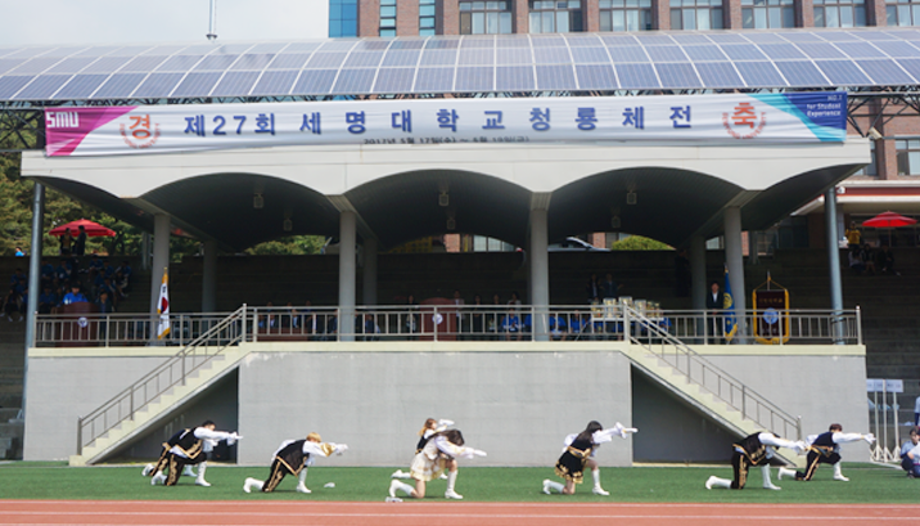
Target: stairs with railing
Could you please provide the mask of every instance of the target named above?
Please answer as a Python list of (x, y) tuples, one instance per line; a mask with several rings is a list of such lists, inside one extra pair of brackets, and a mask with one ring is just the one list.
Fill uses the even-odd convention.
[[(631, 344), (627, 351), (632, 364), (647, 376), (683, 400), (712, 418), (729, 430), (741, 436), (745, 436), (764, 430), (770, 431), (780, 436), (795, 440), (803, 438), (800, 419), (787, 413), (764, 397), (697, 353), (690, 347), (632, 307), (623, 307), (623, 326), (629, 328), (632, 322), (644, 331), (644, 337), (634, 332), (626, 334)], [(800, 458), (781, 449), (778, 454), (793, 464), (801, 462)]]
[(206, 389), (234, 369), (247, 352), (236, 345), (245, 340), (247, 328), (246, 305), (214, 324), (175, 355), (87, 415), (79, 419), (77, 437), (77, 454), (70, 457), (70, 465), (84, 465), (99, 462), (126, 442), (148, 429), (167, 416), (171, 411)]

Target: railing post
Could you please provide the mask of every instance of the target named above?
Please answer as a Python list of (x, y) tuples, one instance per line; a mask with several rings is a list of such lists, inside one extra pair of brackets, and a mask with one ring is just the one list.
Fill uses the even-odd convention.
[(247, 320), (248, 322), (247, 313), (247, 305), (245, 302), (242, 306), (241, 325), (241, 341), (246, 341), (247, 327)]
[(620, 307), (623, 313), (623, 328), (624, 340), (628, 345), (630, 342), (630, 324), (629, 307), (621, 302)]
[(709, 337), (708, 332), (709, 325), (707, 317), (707, 311), (703, 309), (703, 315), (702, 319), (703, 325), (703, 345), (709, 345)]
[(802, 416), (798, 415), (796, 419), (797, 435), (797, 440), (801, 440), (803, 439), (802, 432)]
[(742, 384), (742, 398), (741, 407), (742, 419), (746, 419), (746, 384)]
[(129, 417), (133, 422), (134, 418), (134, 389), (132, 385), (130, 392), (129, 411)]
[(861, 310), (859, 306), (857, 306), (855, 311), (856, 315), (856, 322), (857, 342), (858, 346), (863, 344), (862, 334), (861, 319)]
[(438, 312), (438, 308), (435, 304), (433, 314), (431, 319), (433, 323), (433, 341), (438, 342), (438, 328), (439, 324), (438, 319), (439, 314)]
[(78, 417), (77, 440), (77, 455), (82, 455), (82, 417)]

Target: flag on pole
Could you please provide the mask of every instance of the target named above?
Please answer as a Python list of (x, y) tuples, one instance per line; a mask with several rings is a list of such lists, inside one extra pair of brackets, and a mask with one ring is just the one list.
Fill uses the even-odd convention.
[(165, 267), (160, 289), (157, 307), (157, 311), (159, 318), (157, 333), (157, 338), (161, 339), (170, 333), (169, 308), (168, 285), (168, 271)]
[(737, 331), (737, 322), (734, 310), (734, 302), (730, 282), (728, 269), (725, 265), (724, 272), (724, 276), (725, 280), (724, 284), (723, 303), (723, 307), (725, 319), (724, 334), (726, 342), (730, 342)]

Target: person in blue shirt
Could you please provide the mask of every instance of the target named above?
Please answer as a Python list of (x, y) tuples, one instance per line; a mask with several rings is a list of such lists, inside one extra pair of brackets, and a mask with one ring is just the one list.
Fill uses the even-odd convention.
[(505, 335), (506, 340), (521, 340), (521, 328), (520, 319), (517, 314), (516, 310), (512, 306), (502, 320), (501, 324), (501, 328)]
[(18, 247), (15, 247), (15, 251), (14, 253), (15, 257), (23, 257), (26, 255), (25, 254), (21, 248), (21, 247), (16, 246)]
[(920, 432), (916, 426), (910, 430), (910, 439), (903, 444), (901, 449), (900, 456), (902, 460), (901, 467), (906, 471), (909, 478), (920, 478)]
[(81, 286), (77, 283), (72, 283), (71, 286), (71, 291), (66, 294), (62, 300), (62, 305), (68, 305), (79, 302), (89, 302), (85, 295), (81, 291)]
[(54, 313), (59, 302), (58, 297), (54, 292), (50, 283), (45, 283), (43, 286), (43, 291), (39, 296), (38, 312), (41, 314), (49, 314)]
[(54, 280), (55, 276), (55, 271), (54, 266), (45, 259), (41, 259), (40, 275), (42, 282), (51, 284)]
[(61, 283), (65, 283), (69, 281), (71, 276), (72, 270), (71, 263), (67, 260), (62, 260), (59, 265), (55, 271), (56, 276), (57, 280)]
[(21, 268), (16, 268), (14, 274), (11, 276), (10, 283), (11, 286), (16, 288), (17, 291), (21, 293), (25, 292), (28, 288), (28, 279), (23, 272)]

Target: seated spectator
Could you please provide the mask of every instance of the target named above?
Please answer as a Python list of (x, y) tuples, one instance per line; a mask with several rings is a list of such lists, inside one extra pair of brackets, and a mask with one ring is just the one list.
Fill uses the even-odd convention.
[(124, 260), (120, 266), (116, 270), (116, 276), (121, 275), (120, 279), (116, 277), (116, 283), (125, 297), (127, 297), (127, 292), (129, 291), (131, 278), (132, 274), (132, 270), (128, 261)]
[(498, 334), (500, 331), (501, 319), (503, 307), (499, 294), (495, 293), (492, 298), (492, 308), (484, 313), (486, 324), (486, 329), (489, 334), (490, 339), (494, 340), (498, 338)]
[(312, 303), (310, 300), (306, 300), (303, 307), (298, 309), (294, 309), (291, 322), (292, 327), (296, 333), (305, 334), (312, 334), (316, 333), (317, 325), (316, 317), (312, 308)]
[(39, 295), (38, 308), (39, 314), (51, 314), (56, 313), (56, 308), (59, 302), (59, 297), (54, 292), (51, 283), (43, 283), (43, 292)]
[(100, 292), (95, 302), (94, 303), (98, 306), (100, 314), (109, 314), (115, 312), (115, 308), (108, 290), (103, 289)]
[(568, 337), (568, 326), (564, 315), (557, 313), (549, 315), (548, 326), (551, 338), (557, 341), (565, 341)]
[(851, 270), (858, 275), (862, 275), (866, 269), (865, 265), (860, 255), (860, 251), (859, 247), (852, 247), (848, 253), (848, 264)]
[(91, 273), (92, 271), (101, 272), (104, 266), (103, 262), (95, 252), (91, 257), (88, 267), (88, 269)]
[(473, 301), (473, 308), (470, 312), (469, 316), (470, 316), (472, 339), (477, 340), (483, 339), (484, 333), (484, 313), (482, 309), (482, 302), (480, 294), (475, 294)]
[(70, 261), (66, 259), (62, 259), (55, 271), (56, 277), (59, 283), (67, 283), (71, 280), (72, 268)]
[(70, 292), (64, 295), (62, 300), (61, 305), (69, 305), (74, 303), (83, 302), (88, 302), (88, 300), (84, 294), (82, 293), (80, 284), (77, 282), (72, 282)]
[(109, 299), (116, 307), (118, 303), (118, 297), (117, 290), (110, 278), (107, 277), (103, 279), (103, 283), (96, 289), (96, 297), (100, 296), (103, 292), (107, 293)]
[(258, 327), (261, 332), (270, 332), (279, 327), (277, 316), (274, 312), (274, 305), (272, 301), (267, 301), (264, 313), (259, 316)]
[(863, 246), (860, 252), (860, 257), (864, 265), (866, 273), (872, 275), (876, 275), (876, 270), (874, 253), (871, 246), (867, 243), (863, 245)]
[[(403, 324), (405, 333), (412, 335), (419, 332), (421, 328), (419, 314), (415, 312), (418, 308), (418, 303), (413, 294), (407, 294), (406, 304), (409, 311), (405, 316)], [(410, 339), (414, 339), (411, 335)]]
[[(363, 323), (361, 327), (356, 327), (357, 330), (364, 334), (363, 339), (365, 341), (377, 341), (380, 339), (379, 335), (381, 331), (375, 320), (375, 315), (368, 313), (364, 313), (363, 318)], [(362, 317), (360, 314), (355, 321), (360, 321)]]
[(521, 338), (521, 323), (516, 310), (513, 307), (508, 309), (507, 313), (503, 318), (501, 322), (501, 330), (505, 335), (505, 339), (509, 341), (514, 340), (519, 341)]
[(906, 470), (908, 478), (920, 478), (920, 434), (917, 427), (913, 427), (910, 432), (910, 439), (903, 444), (900, 452), (901, 464), (902, 469)]
[(18, 322), (23, 320), (24, 307), (23, 296), (14, 286), (11, 286), (3, 301), (2, 308), (5, 315), (10, 322), (14, 322), (14, 316), (18, 317)]
[(23, 293), (28, 289), (28, 278), (23, 272), (21, 268), (16, 268), (10, 279), (10, 286), (16, 288), (18, 292)]
[(887, 244), (882, 244), (881, 248), (876, 254), (876, 267), (879, 273), (888, 274), (901, 275), (893, 268), (894, 262), (894, 256)]
[(54, 266), (45, 259), (42, 259), (40, 269), (40, 278), (42, 283), (52, 284), (55, 278), (55, 273)]
[(575, 340), (582, 339), (582, 340), (587, 339), (591, 336), (592, 330), (589, 312), (582, 312), (580, 315), (576, 313), (568, 320), (569, 332)]

